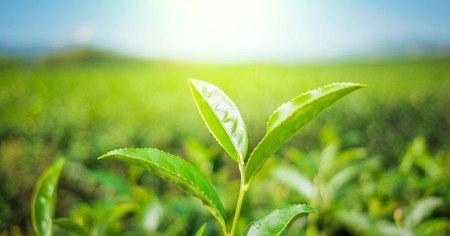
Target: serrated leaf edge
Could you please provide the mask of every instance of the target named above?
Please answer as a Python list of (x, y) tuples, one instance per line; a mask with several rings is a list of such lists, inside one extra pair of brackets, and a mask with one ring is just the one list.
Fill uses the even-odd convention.
[[(274, 116), (287, 105), (292, 102), (303, 96), (309, 95), (317, 92), (321, 90), (325, 90), (329, 88), (337, 85), (342, 86), (345, 88), (344, 86), (350, 86), (359, 88), (366, 87), (366, 85), (358, 83), (350, 82), (334, 82), (317, 88), (306, 91), (284, 103), (278, 107), (277, 108), (269, 117), (266, 123), (266, 132), (269, 131), (269, 127), (267, 126)], [(334, 91), (330, 93), (333, 93), (338, 91), (343, 88), (342, 87), (338, 88)], [(319, 99), (319, 98), (330, 94), (324, 94), (320, 96), (315, 98), (315, 99)], [(307, 105), (311, 103), (311, 101), (308, 101), (308, 102), (302, 105), (302, 107)], [(271, 128), (270, 130), (272, 130), (282, 124), (283, 123), (281, 123), (276, 126)], [(287, 117), (292, 117), (290, 116), (296, 112), (293, 112)]]
[[(234, 141), (233, 142), (232, 136), (228, 131), (228, 129), (225, 129), (223, 125), (224, 121), (220, 119), (215, 110), (211, 109), (211, 105), (203, 96), (198, 90), (196, 87), (191, 81), (208, 84), (208, 85), (213, 87), (217, 89), (217, 91), (221, 93), (234, 107), (238, 113), (241, 118), (243, 119), (241, 114), (237, 106), (231, 98), (229, 98), (227, 94), (218, 87), (216, 85), (203, 81), (191, 78), (192, 79), (188, 79), (188, 82), (192, 85), (191, 88), (194, 87), (195, 89), (200, 95), (203, 101), (207, 103), (210, 108), (210, 110), (214, 113), (215, 117), (219, 122), (226, 133), (230, 141), (234, 148), (234, 152), (236, 152), (240, 162), (243, 163), (246, 157), (248, 150), (248, 141), (247, 142), (247, 146), (242, 154), (242, 156), (237, 145)], [(200, 111), (200, 116), (201, 114), (202, 118), (208, 129), (213, 136), (216, 141), (222, 146), (221, 142), (219, 140), (216, 136), (207, 123), (201, 112)], [(247, 131), (247, 128), (244, 121), (243, 123), (242, 121), (243, 128)], [(246, 131), (246, 137), (244, 137), (248, 140), (248, 132)], [(197, 102), (195, 102), (197, 107), (198, 108), (199, 108)]]
[[(349, 88), (344, 86), (350, 86), (350, 85), (356, 89), (366, 87), (366, 85), (358, 83), (348, 82), (335, 82), (337, 83), (332, 83), (303, 93), (288, 101), (284, 103), (280, 106), (270, 115), (268, 120), (266, 124), (266, 133), (262, 139), (258, 143), (252, 151), (249, 156), (246, 163), (247, 164), (252, 157), (255, 151), (259, 149), (261, 144), (265, 141), (270, 133), (282, 125), (287, 120), (297, 112), (293, 112), (286, 117), (283, 122), (281, 122), (277, 125), (273, 127), (268, 127), (269, 123), (275, 114), (276, 114), (288, 104), (294, 101), (303, 96), (316, 92), (320, 90), (324, 90), (330, 87), (338, 85), (343, 86), (343, 87), (337, 89), (329, 93), (320, 96), (311, 101), (309, 101), (302, 105), (302, 107), (309, 106), (311, 102), (315, 101), (320, 98), (340, 91), (342, 88)], [(252, 178), (258, 171), (262, 165), (255, 170), (251, 176), (246, 175), (246, 181), (249, 182)]]
[[(197, 197), (195, 193), (193, 197), (198, 199), (199, 201), (204, 202), (203, 200), (207, 200), (209, 204), (203, 204), (221, 224), (226, 224), (226, 215), (224, 211), (223, 206), (220, 200), (219, 196), (217, 196), (221, 205), (222, 209), (217, 209), (220, 216), (215, 214), (215, 211), (212, 211), (209, 206), (215, 206), (216, 204), (209, 197), (206, 193), (199, 188), (192, 182), (181, 176), (173, 172), (169, 171), (164, 168), (160, 168), (160, 170), (164, 170), (165, 173), (169, 173), (175, 176), (179, 179), (189, 183), (194, 186), (197, 191), (203, 195), (204, 199)], [(106, 153), (97, 159), (102, 159), (110, 157), (113, 159), (111, 156), (125, 156), (131, 159), (136, 160), (143, 160), (141, 159), (132, 157), (132, 156), (120, 154), (113, 154), (114, 152), (124, 150), (144, 150), (149, 148), (118, 148), (120, 149), (115, 149)], [(189, 165), (190, 165), (196, 169), (201, 173), (201, 171), (196, 167), (189, 162), (177, 156), (170, 153), (156, 148), (151, 148), (166, 154), (177, 158), (181, 161)], [(194, 193), (189, 191), (188, 191), (183, 188), (181, 188), (177, 185), (175, 185), (183, 191), (189, 194)], [(172, 182), (154, 173), (154, 174), (167, 181), (173, 184)], [(164, 166), (156, 165), (152, 162), (151, 163), (155, 166), (162, 167)], [(212, 185), (211, 186), (215, 192)], [(152, 172), (154, 171), (149, 171)]]
[(283, 207), (273, 209), (266, 213), (256, 218), (255, 220), (251, 221), (245, 229), (244, 232), (246, 232), (248, 228), (249, 227), (255, 222), (269, 215), (278, 210), (282, 210), (288, 208), (296, 206), (306, 206), (310, 208), (312, 209), (310, 210), (301, 212), (296, 214), (289, 218), (289, 219), (286, 223), (283, 228), (278, 234), (277, 234), (273, 236), (277, 236), (286, 229), (286, 228), (298, 215), (303, 214), (317, 213), (319, 211), (309, 205), (305, 204), (290, 204)]

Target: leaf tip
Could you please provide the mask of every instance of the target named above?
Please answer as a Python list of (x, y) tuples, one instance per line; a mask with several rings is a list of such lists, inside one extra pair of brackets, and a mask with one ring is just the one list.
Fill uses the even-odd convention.
[(188, 78), (187, 81), (189, 85), (194, 85), (196, 83), (200, 82), (200, 80), (193, 78)]
[(107, 158), (110, 156), (112, 151), (110, 151), (98, 157), (97, 159), (100, 160)]
[(61, 166), (65, 164), (66, 160), (64, 157), (59, 157), (55, 162), (57, 166)]
[[(331, 83), (324, 86), (324, 88), (328, 87), (337, 86), (342, 85), (340, 86), (349, 87), (354, 87), (358, 88), (367, 87), (367, 85), (365, 84), (353, 82), (334, 82), (336, 83)], [(307, 93), (310, 92), (309, 90)], [(317, 90), (317, 89), (313, 89), (316, 90)], [(319, 89), (321, 88), (317, 88)]]
[(104, 154), (97, 158), (99, 160), (108, 158), (114, 155), (116, 155), (120, 153), (120, 152), (124, 150), (128, 149), (130, 148), (118, 148), (120, 149), (115, 149), (108, 152)]
[(354, 84), (355, 87), (359, 88), (363, 88), (368, 87), (368, 85), (359, 83), (351, 83)]

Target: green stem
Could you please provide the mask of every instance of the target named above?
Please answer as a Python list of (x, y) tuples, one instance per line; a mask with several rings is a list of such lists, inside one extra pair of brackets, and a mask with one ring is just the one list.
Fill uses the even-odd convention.
[(241, 173), (241, 180), (239, 193), (235, 209), (235, 213), (234, 216), (230, 233), (227, 235), (231, 236), (234, 236), (236, 232), (236, 228), (240, 214), (244, 198), (246, 193), (248, 189), (248, 184), (245, 183), (245, 175), (244, 164), (240, 164), (239, 167), (239, 169)]
[(222, 229), (223, 235), (226, 236), (227, 234), (227, 229), (225, 221), (220, 221), (222, 222), (219, 222)]
[[(314, 184), (314, 188), (313, 193), (311, 196), (310, 205), (316, 209), (320, 209), (321, 204), (320, 191), (320, 186), (321, 182), (320, 180), (320, 176), (315, 176), (313, 180)], [(319, 218), (317, 214), (311, 214), (309, 215), (308, 215), (306, 232), (306, 236), (311, 236), (318, 235), (318, 222)]]

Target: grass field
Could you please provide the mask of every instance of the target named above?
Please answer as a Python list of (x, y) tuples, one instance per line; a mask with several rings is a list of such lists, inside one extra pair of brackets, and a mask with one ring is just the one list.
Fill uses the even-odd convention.
[[(111, 168), (110, 164), (101, 163), (95, 159), (107, 151), (121, 147), (155, 147), (182, 155), (186, 153), (186, 140), (197, 140), (209, 147), (218, 148), (199, 116), (192, 100), (186, 78), (195, 78), (211, 82), (222, 88), (235, 102), (249, 125), (251, 146), (256, 144), (265, 132), (265, 123), (271, 112), (284, 102), (308, 90), (330, 83), (341, 81), (359, 82), (369, 86), (342, 100), (300, 131), (287, 145), (306, 152), (312, 152), (323, 148), (323, 128), (332, 129), (341, 140), (343, 148), (358, 147), (367, 147), (370, 155), (380, 156), (384, 166), (397, 166), (408, 145), (418, 136), (423, 136), (431, 154), (447, 161), (443, 168), (449, 170), (450, 124), (450, 58), (411, 61), (405, 60), (394, 60), (382, 62), (349, 62), (295, 65), (259, 64), (229, 65), (177, 63), (168, 61), (140, 61), (134, 60), (81, 62), (76, 60), (57, 64), (53, 61), (0, 63), (0, 234), (3, 230), (6, 235), (19, 231), (30, 235), (29, 203), (35, 180), (46, 167), (59, 156), (65, 156), (71, 164), (62, 180), (58, 215), (67, 215), (72, 207), (84, 202), (93, 202), (97, 196), (90, 183), (85, 183), (86, 178), (80, 175), (84, 171)], [(444, 196), (448, 199), (448, 183), (444, 183)], [(448, 202), (444, 209), (449, 209)]]

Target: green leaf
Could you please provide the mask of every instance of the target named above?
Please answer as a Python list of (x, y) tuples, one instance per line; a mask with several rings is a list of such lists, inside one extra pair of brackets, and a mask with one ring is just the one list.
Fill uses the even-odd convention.
[(203, 232), (206, 226), (206, 223), (204, 223), (199, 229), (196, 233), (195, 236), (202, 236), (203, 234)]
[(416, 160), (419, 156), (424, 155), (426, 148), (426, 143), (425, 139), (421, 136), (417, 136), (410, 144), (402, 158), (399, 169), (402, 173), (407, 174), (409, 173)]
[(247, 163), (245, 175), (247, 183), (253, 177), (271, 155), (277, 150), (286, 142), (301, 128), (315, 117), (322, 111), (344, 96), (351, 92), (364, 86), (364, 85), (352, 83), (334, 83), (305, 93), (282, 105), (270, 116), (266, 126), (266, 134), (250, 155)]
[(334, 175), (328, 182), (328, 186), (335, 192), (339, 191), (340, 188), (345, 184), (356, 177), (361, 171), (361, 165), (351, 165), (341, 170)]
[(59, 218), (54, 221), (55, 224), (61, 228), (66, 230), (72, 233), (75, 233), (79, 235), (88, 235), (89, 233), (90, 232), (82, 227), (84, 226), (80, 223), (75, 221), (75, 220), (68, 218)]
[(356, 235), (364, 235), (379, 236), (383, 236), (387, 234), (383, 234), (377, 226), (375, 221), (374, 221), (367, 215), (362, 213), (345, 210), (340, 210), (335, 212), (333, 216), (339, 224), (343, 225), (352, 232)]
[(312, 181), (305, 176), (297, 169), (287, 166), (278, 166), (271, 172), (275, 179), (289, 187), (293, 190), (302, 195), (308, 202), (311, 198), (314, 188)]
[(450, 223), (448, 219), (432, 219), (420, 224), (416, 229), (416, 233), (417, 231), (418, 235), (429, 236), (440, 235), (444, 235), (446, 229), (450, 229)]
[(179, 157), (173, 155), (156, 149), (147, 148), (134, 149), (130, 148), (112, 150), (98, 158), (100, 159), (107, 158), (121, 161), (138, 166), (152, 172), (167, 181), (175, 185), (192, 196), (200, 200), (203, 204), (219, 222), (223, 228), (224, 227), (226, 217), (224, 208), (215, 190), (201, 172), (195, 167), (188, 162)]
[(243, 164), (247, 153), (248, 145), (248, 135), (244, 121), (236, 106), (230, 98), (221, 90), (217, 87), (209, 83), (192, 79), (188, 80), (194, 100), (201, 115), (208, 128), (218, 142), (230, 156), (233, 159), (237, 162)]
[(332, 173), (338, 172), (336, 171), (351, 165), (357, 161), (365, 158), (368, 156), (368, 152), (367, 148), (349, 148), (344, 150), (337, 154), (337, 156), (335, 157), (332, 169)]
[(409, 228), (413, 228), (420, 224), (427, 217), (436, 209), (444, 204), (444, 203), (443, 199), (436, 197), (428, 197), (419, 200), (412, 205), (411, 208), (405, 217), (405, 226)]
[(282, 208), (276, 209), (260, 217), (248, 225), (243, 235), (249, 235), (256, 236), (262, 235), (275, 236), (280, 234), (286, 228), (289, 223), (298, 217), (314, 212), (318, 212), (313, 208), (304, 204), (298, 204), (296, 205), (292, 205)]
[(346, 210), (341, 210), (336, 212), (335, 212), (334, 216), (337, 221), (341, 224), (342, 224), (347, 228), (358, 234), (365, 234), (370, 235), (369, 232), (372, 232), (372, 235), (379, 235), (377, 231), (373, 232), (374, 228), (374, 222), (372, 222), (370, 218), (366, 215), (358, 212), (354, 212)]
[(363, 213), (355, 212), (347, 210), (339, 210), (333, 214), (333, 215), (337, 222), (345, 226), (348, 230), (352, 231), (354, 235), (359, 235), (382, 236), (399, 236), (397, 235), (406, 236), (411, 236), (415, 235), (412, 230), (406, 228), (402, 228), (397, 226), (390, 221), (386, 221), (381, 219), (373, 219), (368, 215)]
[(332, 142), (321, 152), (320, 157), (318, 168), (318, 174), (319, 178), (325, 178), (328, 176), (333, 175), (332, 170), (332, 166), (333, 168), (334, 161), (338, 153), (340, 144), (338, 140), (336, 140)]
[(416, 234), (411, 230), (406, 228), (402, 228), (390, 223), (391, 222), (380, 222), (382, 223), (378, 223), (376, 231), (371, 231), (373, 232), (383, 236), (416, 236)]
[(32, 200), (31, 211), (31, 215), (33, 227), (37, 235), (51, 235), (53, 230), (53, 219), (55, 211), (56, 198), (57, 192), (57, 185), (59, 177), (65, 161), (62, 157), (54, 163), (42, 174), (37, 183), (36, 188), (33, 194)]
[(103, 199), (105, 201), (100, 201), (93, 204), (82, 203), (72, 210), (70, 218), (61, 218), (54, 220), (55, 225), (59, 226), (59, 227), (76, 235), (103, 235), (111, 229), (114, 228), (119, 228), (124, 227), (119, 220), (127, 214), (135, 212), (144, 208), (138, 203), (120, 203), (116, 204), (111, 201)]

